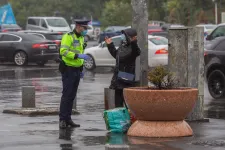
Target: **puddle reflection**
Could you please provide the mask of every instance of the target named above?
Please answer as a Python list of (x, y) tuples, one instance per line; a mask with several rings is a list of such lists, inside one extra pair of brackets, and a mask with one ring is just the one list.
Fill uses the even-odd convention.
[(225, 119), (225, 100), (224, 98), (222, 99), (212, 99), (206, 107), (207, 109), (205, 111), (205, 116), (208, 118), (223, 119)]
[[(59, 139), (69, 141), (71, 141), (71, 137), (74, 131), (74, 129), (70, 128), (66, 129), (59, 129)], [(60, 144), (60, 146), (61, 150), (74, 150), (77, 149), (73, 147), (73, 144), (67, 143), (63, 143), (65, 144)]]

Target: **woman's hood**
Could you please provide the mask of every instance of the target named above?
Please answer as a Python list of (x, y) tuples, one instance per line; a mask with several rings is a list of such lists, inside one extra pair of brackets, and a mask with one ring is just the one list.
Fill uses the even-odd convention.
[(130, 28), (120, 31), (127, 36), (131, 37), (131, 38), (135, 36), (137, 36), (137, 31), (136, 30), (132, 28)]

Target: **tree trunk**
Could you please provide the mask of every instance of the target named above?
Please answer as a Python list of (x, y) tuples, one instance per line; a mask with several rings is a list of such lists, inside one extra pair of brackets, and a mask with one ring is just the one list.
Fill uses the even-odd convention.
[[(137, 59), (136, 64), (136, 68), (139, 70), (136, 70), (136, 78), (139, 78), (140, 80), (140, 85), (143, 86), (147, 86), (148, 84), (147, 76), (148, 72), (148, 17), (147, 4), (147, 0), (131, 0), (132, 10), (133, 10), (132, 23), (132, 27), (136, 29), (138, 34), (138, 44), (141, 50), (141, 54), (139, 58)], [(137, 76), (140, 75), (140, 77)]]

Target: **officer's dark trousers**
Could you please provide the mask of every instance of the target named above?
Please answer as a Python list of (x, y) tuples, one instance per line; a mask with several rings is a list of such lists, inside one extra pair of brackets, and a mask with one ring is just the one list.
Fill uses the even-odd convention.
[(73, 104), (73, 102), (76, 96), (80, 80), (80, 71), (79, 69), (75, 69), (67, 68), (63, 74), (62, 72), (62, 77), (63, 89), (62, 94), (60, 107), (60, 111), (59, 115), (60, 121), (62, 120), (67, 121), (71, 120), (71, 116)]

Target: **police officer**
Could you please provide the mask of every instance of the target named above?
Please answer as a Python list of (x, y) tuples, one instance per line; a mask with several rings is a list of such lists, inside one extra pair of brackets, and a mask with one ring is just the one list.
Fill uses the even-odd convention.
[(63, 88), (60, 106), (59, 121), (59, 126), (62, 130), (68, 127), (80, 127), (80, 125), (74, 123), (71, 119), (71, 117), (73, 102), (76, 96), (81, 76), (82, 76), (83, 66), (84, 60), (85, 60), (89, 59), (89, 55), (83, 54), (85, 47), (87, 46), (84, 40), (84, 37), (87, 33), (87, 29), (89, 28), (88, 23), (90, 21), (76, 21), (76, 26), (73, 32), (67, 33), (64, 35), (61, 41), (60, 53), (61, 57), (61, 61), (59, 67), (60, 73), (61, 71), (62, 77)]

